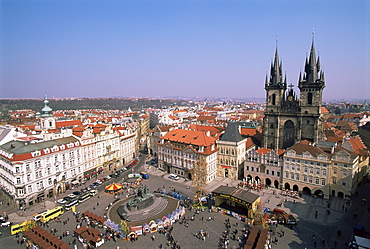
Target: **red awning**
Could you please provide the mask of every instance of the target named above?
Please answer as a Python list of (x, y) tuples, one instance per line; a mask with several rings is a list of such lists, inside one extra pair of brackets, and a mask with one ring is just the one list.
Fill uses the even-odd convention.
[(233, 167), (229, 166), (221, 165), (221, 167), (231, 169)]
[(97, 172), (92, 172), (92, 174), (97, 174)]
[(90, 175), (85, 175), (85, 177), (90, 177)]
[(101, 168), (98, 170), (100, 172), (104, 170), (105, 169)]

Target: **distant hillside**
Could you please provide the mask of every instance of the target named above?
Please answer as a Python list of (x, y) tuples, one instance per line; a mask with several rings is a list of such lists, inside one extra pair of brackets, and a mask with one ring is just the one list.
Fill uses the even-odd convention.
[[(159, 108), (172, 106), (177, 104), (180, 105), (186, 105), (190, 103), (185, 100), (163, 99), (135, 98), (75, 98), (73, 99), (49, 99), (50, 103), (49, 106), (54, 110), (88, 109), (125, 110), (129, 108), (134, 111), (138, 111), (142, 108)], [(36, 111), (41, 111), (44, 105), (43, 99), (0, 99), (0, 109), (5, 110), (30, 109)]]

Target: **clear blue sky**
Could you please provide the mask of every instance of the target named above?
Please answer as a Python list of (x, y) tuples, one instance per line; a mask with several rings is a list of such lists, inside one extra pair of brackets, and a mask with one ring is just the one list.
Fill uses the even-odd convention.
[(116, 0), (1, 0), (1, 71), (0, 98), (42, 98), (46, 90), (49, 97), (109, 97), (122, 96), (153, 97), (160, 96), (251, 97), (265, 98), (264, 86), (265, 76), (275, 52), (276, 40), (278, 35), (278, 48), (289, 83), (297, 84), (299, 74), (311, 45), (313, 27), (315, 31), (315, 46), (325, 72), (326, 84), (324, 99), (370, 99), (370, 38), (369, 24), (370, 0), (345, 1), (341, 0), (289, 0), (268, 1), (216, 0)]

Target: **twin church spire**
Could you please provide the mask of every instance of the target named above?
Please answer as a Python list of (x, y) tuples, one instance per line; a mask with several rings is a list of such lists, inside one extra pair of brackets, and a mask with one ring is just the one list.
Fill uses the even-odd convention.
[[(321, 68), (320, 59), (319, 55), (316, 60), (314, 40), (313, 38), (309, 56), (306, 56), (304, 71), (299, 73), (299, 78), (298, 83), (300, 88), (304, 87), (304, 85), (309, 85), (314, 84), (325, 85), (324, 73)], [(278, 46), (276, 44), (276, 49), (274, 59), (271, 63), (270, 71), (270, 75), (266, 75), (265, 86), (266, 90), (269, 89), (282, 89), (286, 90), (289, 86), (289, 93), (286, 95), (292, 95), (293, 84), (287, 86), (287, 75), (283, 76), (282, 62), (279, 58), (278, 50)]]

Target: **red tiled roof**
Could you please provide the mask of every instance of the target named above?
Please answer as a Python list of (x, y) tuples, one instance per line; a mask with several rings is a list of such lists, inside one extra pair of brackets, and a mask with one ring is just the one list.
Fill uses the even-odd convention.
[(297, 154), (301, 154), (304, 152), (309, 152), (312, 156), (317, 157), (318, 154), (322, 154), (327, 155), (323, 150), (313, 145), (310, 145), (310, 142), (306, 140), (301, 141), (301, 142), (294, 145), (287, 150), (294, 150)]
[(242, 126), (240, 133), (240, 134), (245, 136), (247, 135), (252, 136), (256, 135), (257, 131), (257, 129), (253, 128), (243, 128)]
[(194, 145), (201, 146), (209, 146), (215, 144), (216, 138), (207, 136), (205, 132), (179, 129), (169, 131), (166, 135), (160, 138), (170, 141), (177, 142)]
[(329, 112), (326, 107), (321, 107), (321, 112), (322, 114), (326, 114), (329, 113)]
[(57, 121), (56, 123), (56, 127), (59, 128), (65, 127), (80, 126), (82, 125), (82, 121), (80, 120), (69, 120), (65, 121)]

